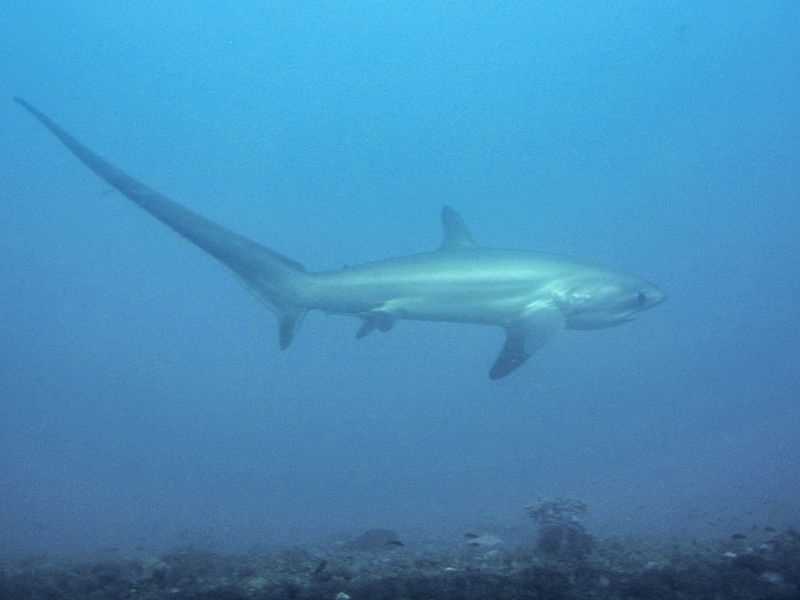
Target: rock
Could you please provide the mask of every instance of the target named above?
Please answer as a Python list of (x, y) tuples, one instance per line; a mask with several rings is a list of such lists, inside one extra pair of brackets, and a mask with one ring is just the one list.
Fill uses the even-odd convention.
[(269, 581), (264, 577), (258, 576), (254, 576), (256, 577), (251, 577), (243, 582), (245, 583), (244, 587), (249, 591), (256, 592), (260, 591), (267, 587)]
[(760, 578), (768, 583), (775, 585), (782, 585), (784, 582), (784, 577), (779, 573), (771, 571), (764, 571), (760, 576)]

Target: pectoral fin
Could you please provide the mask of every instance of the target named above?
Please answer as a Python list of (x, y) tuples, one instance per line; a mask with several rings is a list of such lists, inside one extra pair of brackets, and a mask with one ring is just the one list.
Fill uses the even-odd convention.
[(489, 373), (490, 379), (494, 380), (503, 378), (522, 365), (558, 331), (563, 327), (563, 319), (559, 310), (549, 304), (531, 308), (520, 320), (513, 323), (506, 328), (506, 340)]

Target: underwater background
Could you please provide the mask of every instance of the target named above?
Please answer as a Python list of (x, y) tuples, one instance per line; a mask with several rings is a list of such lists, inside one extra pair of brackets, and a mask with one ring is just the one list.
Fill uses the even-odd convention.
[[(0, 555), (81, 552), (107, 546), (169, 547), (189, 541), (234, 550), (261, 544), (294, 544), (383, 526), (417, 537), (474, 529), (529, 527), (524, 507), (540, 497), (579, 497), (590, 509), (593, 532), (716, 536), (756, 526), (789, 527), (800, 522), (799, 350), (800, 344), (800, 109), (800, 4), (793, 2), (549, 2), (38, 2), (6, 4), (0, 23), (0, 80), (8, 101), (0, 109)], [(96, 151), (181, 203), (318, 271), (438, 247), (442, 204), (458, 208), (480, 244), (566, 254), (641, 275), (666, 290), (669, 301), (626, 326), (595, 332), (565, 332), (507, 380), (492, 383), (485, 375), (504, 338), (500, 329), (402, 321), (391, 333), (355, 341), (356, 320), (310, 314), (289, 351), (278, 351), (275, 318), (221, 267), (102, 184), (11, 101), (12, 94), (28, 98)]]

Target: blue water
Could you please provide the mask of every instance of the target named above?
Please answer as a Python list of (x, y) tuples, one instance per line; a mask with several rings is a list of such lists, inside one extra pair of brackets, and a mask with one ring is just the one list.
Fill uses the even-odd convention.
[[(785, 526), (800, 523), (799, 373), (800, 139), (800, 4), (707, 2), (481, 3), (39, 2), (5, 8), (0, 25), (0, 78), (9, 101), (0, 110), (0, 553), (84, 551), (107, 545), (164, 547), (189, 542), (228, 547), (303, 542), (379, 526), (422, 538), (477, 527), (532, 528), (522, 508), (542, 496), (570, 496), (590, 504), (594, 532), (723, 536), (753, 525)], [(310, 314), (289, 352), (278, 351), (275, 319), (228, 272), (100, 183), (9, 99), (15, 93), (37, 104), (97, 151), (187, 206), (318, 270), (429, 249), (440, 244), (439, 210), (445, 202), (458, 208), (481, 244), (554, 252), (604, 263), (659, 283), (671, 299), (626, 326), (597, 332), (566, 332), (510, 378), (491, 383), (485, 375), (503, 340), (499, 329), (402, 321), (391, 333), (354, 341), (357, 321)]]

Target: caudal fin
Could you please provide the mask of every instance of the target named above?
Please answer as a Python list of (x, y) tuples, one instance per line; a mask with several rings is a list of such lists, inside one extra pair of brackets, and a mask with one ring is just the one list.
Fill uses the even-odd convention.
[(283, 350), (290, 345), (298, 325), (306, 311), (300, 300), (301, 289), (309, 277), (302, 265), (268, 248), (229, 230), (184, 207), (132, 177), (88, 148), (46, 115), (20, 97), (13, 99), (30, 113), (60, 141), (87, 167), (137, 205), (177, 233), (203, 250), (230, 269), (275, 312), (279, 322), (279, 344)]

